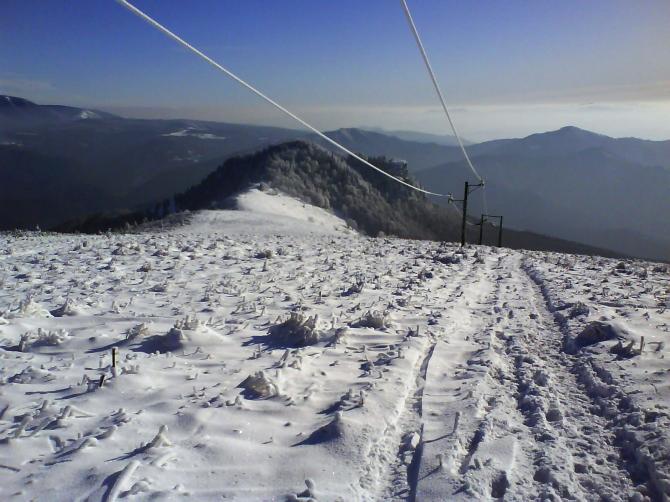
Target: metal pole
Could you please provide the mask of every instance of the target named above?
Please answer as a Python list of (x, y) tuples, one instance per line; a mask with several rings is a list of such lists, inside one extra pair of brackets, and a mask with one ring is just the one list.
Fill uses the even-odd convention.
[(502, 236), (503, 222), (503, 218), (504, 217), (500, 216), (499, 230), (498, 237), (498, 247), (502, 247)]
[(469, 184), (466, 180), (465, 185), (463, 203), (462, 219), (461, 238), (461, 246), (465, 246), (466, 242), (466, 228), (467, 208), (467, 204), (469, 189)]
[(485, 219), (484, 213), (483, 215), (482, 213), (480, 221), (479, 238), (478, 244), (481, 245), (482, 245), (483, 237), (483, 227)]

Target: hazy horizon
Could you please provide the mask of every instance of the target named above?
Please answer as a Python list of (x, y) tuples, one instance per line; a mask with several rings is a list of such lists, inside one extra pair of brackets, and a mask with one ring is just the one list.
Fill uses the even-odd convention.
[[(471, 141), (523, 136), (571, 125), (611, 136), (662, 140), (670, 138), (670, 58), (658, 57), (670, 47), (670, 3), (660, 0), (638, 3), (622, 1), (511, 2), (487, 5), (486, 10), (463, 2), (413, 1), (409, 3), (460, 132)], [(399, 4), (385, 1), (324, 3), (297, 1), (286, 4), (210, 2), (187, 4), (137, 0), (137, 5), (202, 50), (322, 130), (365, 126), (450, 134)], [(20, 96), (39, 103), (91, 107), (137, 118), (186, 118), (298, 128), (296, 124), (112, 2), (49, 2), (8, 0), (0, 27), (0, 93)]]

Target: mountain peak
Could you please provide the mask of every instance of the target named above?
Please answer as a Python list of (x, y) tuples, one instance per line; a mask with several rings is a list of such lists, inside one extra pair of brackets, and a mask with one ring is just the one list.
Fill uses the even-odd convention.
[(0, 95), (0, 107), (21, 107), (21, 108), (25, 107), (38, 106), (35, 103), (23, 98), (14, 96), (6, 95)]
[(603, 142), (613, 139), (607, 136), (573, 126), (566, 126), (556, 130), (532, 134), (522, 139), (521, 142), (531, 146), (536, 149), (540, 149), (545, 153), (549, 153), (549, 150), (556, 150), (555, 154), (565, 149), (572, 150), (580, 150), (591, 147), (601, 146)]
[(565, 126), (555, 131), (551, 131), (545, 134), (558, 134), (575, 136), (590, 137), (599, 137), (603, 138), (608, 136), (602, 134), (596, 133), (592, 131), (586, 130), (575, 126), (569, 125), (570, 126)]
[(115, 116), (109, 113), (100, 111), (69, 106), (57, 105), (41, 105), (20, 97), (5, 95), (0, 95), (0, 118), (2, 121), (3, 129), (8, 129), (14, 127), (28, 127), (36, 125), (55, 124), (80, 120), (91, 119), (114, 118)]

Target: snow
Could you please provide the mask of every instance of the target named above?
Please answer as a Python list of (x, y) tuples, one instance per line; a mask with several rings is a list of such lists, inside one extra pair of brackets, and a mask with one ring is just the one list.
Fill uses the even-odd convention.
[(193, 137), (201, 139), (226, 140), (227, 138), (223, 136), (218, 136), (214, 134), (210, 133), (197, 132), (197, 131), (191, 128), (183, 129), (169, 133), (164, 134), (161, 136), (174, 137)]
[(79, 118), (84, 120), (87, 119), (96, 119), (101, 118), (99, 114), (89, 110), (82, 110), (79, 115)]
[[(232, 204), (238, 210), (205, 210), (190, 214), (185, 218), (181, 215), (177, 215), (177, 219), (185, 219), (187, 224), (179, 230), (188, 233), (220, 232), (227, 235), (265, 236), (270, 235), (295, 236), (318, 235), (357, 235), (343, 219), (323, 209), (309, 205), (274, 190), (263, 190), (253, 188), (234, 197)], [(154, 229), (162, 225), (154, 223), (148, 227)]]
[[(670, 494), (668, 344), (670, 321), (670, 273), (666, 265), (481, 247), (461, 248), (433, 242), (367, 238), (351, 232), (340, 218), (278, 193), (253, 190), (236, 197), (237, 210), (174, 215), (162, 230), (156, 223), (138, 233), (101, 235), (1, 234), (0, 244), (0, 499), (97, 500), (195, 499), (202, 500), (579, 500), (665, 500)], [(610, 327), (616, 338), (587, 335), (588, 345), (571, 343), (596, 321)], [(644, 335), (643, 352), (612, 353), (620, 338), (624, 347), (632, 340), (636, 348)]]

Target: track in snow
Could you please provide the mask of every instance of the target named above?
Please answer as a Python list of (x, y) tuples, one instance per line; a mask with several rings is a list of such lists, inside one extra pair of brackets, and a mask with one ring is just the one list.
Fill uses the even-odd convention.
[[(592, 500), (595, 493), (605, 500), (628, 500), (639, 491), (659, 500), (652, 487), (645, 487), (646, 476), (629, 461), (617, 438), (614, 421), (602, 413), (603, 401), (594, 389), (598, 382), (585, 385), (584, 372), (598, 379), (585, 358), (563, 352), (563, 333), (550, 312), (538, 287), (524, 271), (519, 255), (501, 255), (495, 287), (489, 298), (492, 307), (488, 318), (480, 321), (481, 330), (472, 332), (473, 343), (470, 358), (464, 366), (469, 380), (483, 364), (486, 368), (470, 392), (476, 403), (465, 407), (457, 433), (442, 446), (448, 452), (451, 443), (456, 453), (449, 468), (434, 472), (425, 467), (423, 480), (419, 480), (418, 493), (430, 494), (430, 487), (422, 487), (421, 483), (438, 483), (443, 491), (450, 485), (452, 499), (559, 500)], [(443, 430), (448, 431), (452, 423), (444, 423)]]
[[(417, 467), (421, 452), (422, 422), (422, 401), (427, 369), (437, 341), (445, 336), (444, 327), (436, 326), (423, 335), (426, 339), (422, 355), (418, 359), (412, 374), (414, 384), (408, 390), (402, 407), (392, 420), (387, 422), (383, 435), (373, 447), (370, 456), (370, 462), (362, 484), (371, 484), (370, 471), (378, 477), (374, 482), (377, 488), (371, 495), (372, 500), (414, 500), (417, 480)], [(449, 304), (463, 294), (465, 278), (474, 270), (469, 262), (463, 262), (457, 272), (442, 279), (434, 279), (428, 284), (441, 290), (445, 304)], [(417, 446), (411, 446), (412, 436), (420, 438)], [(444, 290), (445, 286), (448, 291), (445, 296)]]

